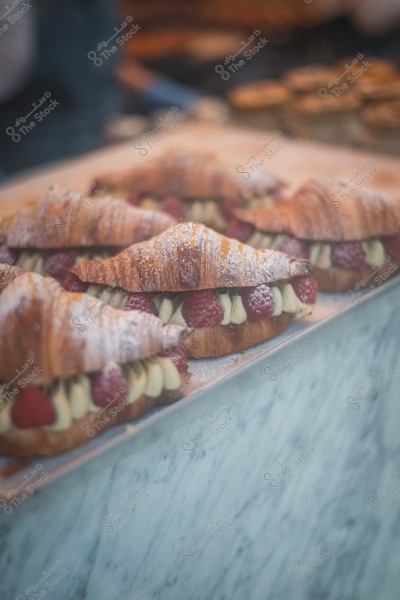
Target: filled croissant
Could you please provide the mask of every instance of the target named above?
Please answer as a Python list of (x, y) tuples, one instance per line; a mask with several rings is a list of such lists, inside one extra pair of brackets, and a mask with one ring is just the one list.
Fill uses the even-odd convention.
[(285, 329), (294, 316), (304, 316), (311, 313), (316, 295), (316, 282), (310, 275), (312, 269), (310, 261), (291, 259), (280, 252), (268, 250), (256, 250), (237, 241), (226, 237), (200, 224), (186, 223), (170, 229), (151, 240), (134, 245), (110, 259), (81, 262), (72, 270), (82, 281), (91, 283), (87, 293), (95, 295), (104, 294), (107, 285), (107, 300), (112, 302), (114, 293), (121, 297), (121, 291), (126, 294), (119, 308), (144, 310), (158, 316), (166, 323), (195, 328), (184, 341), (192, 357), (215, 357), (242, 350), (276, 335)]
[(190, 150), (174, 149), (168, 151), (159, 157), (144, 160), (141, 164), (125, 172), (106, 175), (97, 178), (95, 184), (100, 191), (117, 193), (119, 196), (123, 195), (134, 205), (160, 210), (169, 213), (181, 222), (188, 221), (198, 222), (235, 237), (241, 234), (242, 225), (238, 226), (237, 220), (233, 216), (233, 210), (262, 204), (280, 196), (283, 183), (272, 176), (257, 171), (250, 179), (246, 180), (230, 165), (225, 164), (213, 154)]
[(185, 354), (180, 340), (186, 332), (185, 328), (173, 325), (164, 325), (160, 319), (144, 312), (116, 310), (89, 295), (67, 292), (53, 278), (45, 278), (35, 273), (24, 273), (12, 267), (0, 265), (0, 282), (10, 281), (0, 294), (0, 351), (2, 358), (0, 365), (0, 454), (19, 456), (50, 455), (77, 447), (112, 426), (138, 417), (157, 404), (175, 401), (182, 396), (182, 387), (188, 378)]
[(309, 180), (291, 198), (278, 202), (273, 208), (265, 207), (251, 211), (237, 211), (236, 216), (250, 227), (247, 244), (257, 248), (274, 247), (295, 257), (309, 259), (312, 263), (320, 291), (343, 291), (375, 282), (377, 285), (396, 272), (400, 263), (400, 201), (390, 199), (377, 192), (351, 188), (344, 181), (328, 180)]
[(168, 215), (129, 206), (125, 201), (107, 197), (85, 198), (79, 193), (69, 189), (61, 190), (55, 187), (42, 197), (18, 210), (13, 216), (4, 218), (0, 224), (0, 240), (4, 241), (0, 248), (0, 263), (18, 266), (24, 270), (49, 275), (61, 281), (66, 277), (65, 288), (74, 291), (82, 291), (68, 272), (69, 268), (81, 260), (85, 260), (97, 256), (106, 257), (133, 243), (148, 239), (160, 233), (175, 223), (175, 219)]

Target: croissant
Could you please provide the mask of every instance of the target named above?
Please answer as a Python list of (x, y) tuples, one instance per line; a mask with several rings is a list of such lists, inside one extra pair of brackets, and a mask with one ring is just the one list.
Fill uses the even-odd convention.
[(9, 265), (0, 263), (0, 293), (11, 283), (20, 275), (24, 273), (22, 270), (16, 267)]
[(35, 273), (19, 273), (3, 290), (0, 296), (1, 355), (0, 378), (3, 383), (0, 404), (0, 453), (11, 455), (49, 455), (79, 446), (105, 429), (124, 421), (137, 418), (156, 404), (177, 400), (182, 394), (182, 387), (188, 378), (185, 358), (182, 347), (173, 352), (188, 329), (175, 325), (164, 325), (160, 319), (144, 312), (116, 310), (90, 295), (67, 292), (53, 278), (45, 278)]
[(123, 172), (103, 175), (97, 178), (95, 182), (97, 189), (117, 192), (126, 196), (131, 203), (166, 211), (182, 221), (194, 221), (203, 223), (219, 231), (234, 230), (236, 222), (232, 219), (234, 209), (267, 202), (280, 195), (284, 183), (271, 175), (256, 171), (247, 181), (239, 164), (237, 169), (221, 161), (213, 154), (183, 149), (172, 149), (158, 157), (144, 160), (142, 164)]
[[(267, 206), (251, 211), (236, 211), (235, 216), (249, 227), (246, 243), (259, 249), (270, 245), (299, 258), (307, 258), (311, 260), (319, 287), (323, 291), (350, 291), (353, 287), (360, 288), (375, 275), (374, 282), (379, 284), (397, 270), (400, 263), (400, 202), (386, 197), (376, 191), (348, 188), (349, 184), (340, 180), (309, 180), (292, 197), (279, 202), (272, 208)], [(281, 236), (286, 233), (286, 240)]]
[[(11, 217), (7, 217), (0, 223), (1, 237), (5, 243), (0, 249), (0, 262), (8, 262), (24, 269), (50, 275), (61, 280), (66, 272), (66, 265), (70, 266), (82, 257), (87, 258), (92, 255), (109, 255), (116, 247), (125, 246), (153, 237), (174, 224), (175, 220), (170, 215), (133, 207), (122, 200), (114, 199), (110, 197), (86, 198), (70, 189), (61, 190), (54, 188), (34, 202), (30, 203), (22, 208)], [(29, 250), (21, 252), (24, 248)], [(57, 258), (52, 258), (55, 253)]]
[(96, 295), (103, 294), (104, 286), (110, 286), (111, 290), (120, 289), (131, 293), (122, 307), (141, 307), (159, 316), (165, 323), (174, 323), (195, 328), (187, 337), (185, 343), (192, 357), (214, 357), (241, 350), (272, 337), (284, 329), (294, 315), (303, 316), (310, 313), (315, 300), (316, 287), (310, 274), (313, 270), (309, 261), (292, 259), (278, 251), (256, 250), (233, 239), (228, 238), (200, 224), (186, 223), (170, 229), (151, 240), (135, 244), (111, 259), (82, 262), (72, 269), (81, 281), (91, 283), (88, 292)]

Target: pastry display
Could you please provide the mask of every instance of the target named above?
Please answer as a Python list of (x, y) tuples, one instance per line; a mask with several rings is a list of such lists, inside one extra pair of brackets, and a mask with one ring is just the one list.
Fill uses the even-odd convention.
[(35, 202), (25, 205), (12, 216), (4, 218), (0, 223), (0, 263), (17, 266), (25, 270), (48, 275), (65, 282), (65, 287), (74, 291), (84, 291), (84, 288), (76, 288), (76, 282), (69, 272), (69, 268), (80, 261), (97, 256), (107, 257), (135, 242), (146, 240), (163, 231), (175, 223), (175, 219), (169, 215), (141, 209), (130, 206), (124, 201), (109, 197), (83, 198), (79, 193), (69, 189), (61, 190), (56, 188), (51, 190)]
[(176, 325), (166, 325), (158, 318), (145, 312), (116, 310), (87, 294), (67, 292), (53, 279), (34, 273), (26, 273), (11, 266), (0, 265), (0, 324), (1, 332), (0, 347), (2, 358), (0, 366), (1, 397), (0, 404), (0, 454), (18, 456), (50, 455), (75, 448), (114, 425), (137, 418), (157, 404), (173, 402), (182, 396), (182, 387), (188, 378), (186, 360), (181, 340), (187, 329)]
[[(343, 57), (332, 65), (323, 65), (313, 64), (291, 69), (284, 74), (280, 80), (264, 80), (241, 84), (231, 88), (226, 94), (234, 115), (238, 121), (257, 128), (263, 127), (271, 130), (280, 128), (284, 133), (330, 143), (369, 147), (379, 151), (394, 153), (400, 153), (399, 135), (395, 124), (400, 91), (400, 71), (395, 64), (387, 60), (358, 53), (355, 57)], [(375, 113), (383, 127), (375, 126), (374, 120)], [(395, 132), (389, 132), (392, 123)]]
[(212, 154), (201, 152), (174, 149), (160, 156), (148, 159), (138, 166), (127, 171), (103, 176), (96, 179), (96, 189), (126, 197), (130, 203), (141, 207), (164, 211), (182, 222), (189, 221), (199, 222), (221, 232), (229, 232), (233, 211), (238, 208), (245, 208), (260, 204), (280, 196), (283, 183), (272, 176), (257, 172), (250, 180), (244, 181), (232, 167), (223, 163)]
[(391, 153), (400, 153), (400, 97), (399, 99), (383, 102), (379, 102), (371, 104), (362, 110), (361, 116), (364, 126), (364, 144), (371, 148)]
[[(313, 277), (311, 264), (308, 260), (291, 258), (280, 252), (266, 249), (258, 250), (217, 233), (201, 224), (185, 223), (170, 229), (151, 240), (133, 245), (116, 256), (105, 260), (98, 259), (80, 263), (71, 270), (84, 282), (91, 284), (87, 293), (97, 296), (103, 293), (106, 286), (111, 287), (115, 294), (128, 294), (121, 308), (144, 310), (160, 317), (165, 323), (188, 326), (193, 329), (184, 341), (190, 355), (196, 358), (221, 356), (253, 346), (282, 332), (294, 317), (301, 317), (311, 314), (316, 298), (317, 285)], [(112, 302), (112, 292), (108, 298)]]
[(361, 104), (359, 98), (350, 91), (338, 96), (330, 94), (321, 96), (315, 93), (304, 95), (293, 102), (287, 110), (286, 115), (286, 123), (290, 133), (302, 137), (315, 139), (316, 138), (324, 142), (339, 143), (345, 142), (354, 144), (358, 143), (361, 137), (361, 127), (359, 113)]
[(285, 127), (282, 110), (291, 99), (291, 93), (285, 86), (278, 82), (273, 80), (265, 80), (248, 83), (231, 89), (228, 93), (228, 98), (236, 117), (242, 124), (273, 129), (278, 126)]
[(237, 218), (253, 228), (246, 243), (260, 249), (272, 245), (281, 251), (300, 259), (309, 259), (314, 266), (314, 274), (321, 291), (346, 291), (360, 284), (382, 268), (387, 272), (389, 262), (391, 270), (390, 275), (397, 271), (400, 260), (400, 202), (384, 197), (380, 193), (352, 188), (349, 184), (343, 181), (329, 180), (325, 181), (311, 180), (306, 183), (290, 198), (280, 201), (274, 208), (266, 207), (251, 211), (238, 211)]

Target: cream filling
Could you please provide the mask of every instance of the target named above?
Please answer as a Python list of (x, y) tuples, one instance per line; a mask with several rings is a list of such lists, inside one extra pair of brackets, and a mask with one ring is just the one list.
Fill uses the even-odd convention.
[[(171, 391), (179, 389), (181, 385), (181, 376), (173, 361), (168, 357), (160, 357), (156, 356), (140, 361), (133, 362), (123, 366), (123, 371), (128, 384), (128, 395), (126, 405), (131, 404), (139, 399), (143, 395), (155, 398), (161, 395), (163, 390)], [(56, 415), (55, 422), (51, 425), (45, 426), (44, 429), (55, 431), (61, 431), (70, 428), (74, 420), (81, 419), (90, 412), (97, 413), (106, 409), (93, 403), (91, 392), (90, 378), (86, 374), (82, 376), (59, 380), (48, 392)], [(15, 399), (4, 403), (4, 407), (0, 408), (0, 434), (18, 429), (11, 420), (11, 411)]]
[[(317, 268), (326, 270), (332, 267), (332, 254), (335, 244), (324, 242), (311, 242), (309, 245), (309, 258), (312, 264)], [(366, 264), (374, 268), (380, 266), (384, 260), (385, 252), (383, 244), (380, 239), (375, 238), (363, 241), (362, 245), (365, 252), (365, 260)], [(250, 245), (258, 249), (263, 249), (267, 248), (276, 249), (284, 242), (287, 236), (280, 234), (266, 234), (260, 231), (255, 231), (247, 242)]]
[[(33, 250), (26, 250), (22, 251), (15, 265), (25, 271), (30, 272), (35, 272), (42, 275), (46, 275), (45, 266), (45, 262), (46, 258), (49, 253), (45, 251), (37, 251)], [(79, 253), (75, 250), (70, 250), (75, 259), (75, 265), (76, 265), (82, 262), (96, 258), (107, 258), (111, 255), (107, 250), (87, 252)], [(69, 249), (59, 248), (60, 251)]]
[[(279, 284), (270, 287), (274, 298), (274, 310), (272, 316), (279, 316), (282, 312), (295, 315), (301, 317), (311, 314), (312, 310), (312, 305), (308, 305), (302, 302), (295, 293), (293, 287), (289, 284)], [(234, 288), (225, 292), (216, 292), (219, 301), (223, 310), (223, 319), (220, 325), (239, 325), (245, 322), (248, 317), (242, 301), (241, 295)], [(160, 316), (165, 323), (179, 325), (187, 327), (187, 324), (182, 313), (183, 302), (181, 301), (175, 311), (171, 298), (164, 298), (161, 303), (160, 310)], [(161, 316), (161, 306), (163, 311)], [(170, 317), (168, 321), (166, 317)]]

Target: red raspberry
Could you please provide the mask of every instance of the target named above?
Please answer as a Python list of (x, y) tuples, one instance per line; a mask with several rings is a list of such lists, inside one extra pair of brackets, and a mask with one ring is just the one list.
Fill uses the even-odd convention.
[(56, 419), (55, 411), (49, 398), (38, 388), (34, 386), (26, 386), (18, 395), (15, 399), (11, 412), (11, 418), (16, 427), (20, 429), (26, 429), (45, 426), (53, 424)]
[(131, 192), (127, 198), (127, 202), (133, 206), (139, 206), (141, 198), (141, 196), (136, 192)]
[(150, 295), (143, 293), (132, 293), (129, 297), (124, 307), (124, 310), (136, 310), (146, 312), (152, 314), (156, 316), (158, 315), (156, 307)]
[(78, 276), (71, 272), (68, 272), (64, 278), (62, 285), (65, 290), (72, 292), (85, 292), (88, 288), (89, 284), (80, 280)]
[(250, 238), (253, 233), (255, 229), (251, 224), (240, 221), (237, 219), (232, 219), (229, 223), (226, 233), (226, 236), (236, 239), (242, 242), (246, 242)]
[(65, 251), (60, 251), (54, 253), (47, 257), (45, 264), (45, 271), (51, 276), (57, 279), (62, 279), (66, 276), (69, 271), (70, 267), (74, 266), (74, 260), (71, 254)]
[(223, 319), (223, 309), (218, 299), (213, 291), (209, 289), (188, 292), (184, 295), (182, 313), (184, 318), (189, 327), (196, 327), (200, 328), (207, 327), (211, 327), (220, 324)]
[(170, 195), (171, 196), (166, 196), (161, 206), (162, 210), (178, 220), (184, 220), (184, 207), (182, 201), (178, 197)]
[(235, 210), (241, 208), (241, 202), (239, 196), (229, 196), (222, 198), (221, 202), (220, 207), (221, 212), (227, 221), (233, 218)]
[(161, 353), (160, 355), (165, 357), (169, 357), (175, 365), (179, 372), (185, 372), (187, 369), (187, 353), (185, 349), (177, 346), (178, 347), (171, 348), (167, 351)]
[(332, 255), (332, 259), (336, 266), (346, 269), (362, 269), (365, 265), (365, 252), (360, 242), (345, 242), (336, 245)]
[(291, 238), (284, 241), (278, 249), (280, 251), (288, 255), (297, 259), (308, 259), (309, 255), (307, 245), (302, 241), (295, 238)]
[(126, 402), (128, 395), (128, 385), (121, 368), (116, 363), (110, 363), (100, 371), (91, 375), (91, 388), (93, 403), (97, 406), (105, 408), (118, 407)]
[(246, 311), (249, 321), (258, 321), (271, 317), (274, 309), (274, 301), (272, 292), (269, 286), (265, 284), (260, 285), (255, 287), (243, 288), (241, 295), (242, 297), (243, 305)]
[(309, 304), (314, 304), (316, 300), (316, 296), (318, 288), (317, 282), (315, 278), (311, 276), (295, 276), (289, 281), (299, 299), (304, 303)]
[(18, 259), (19, 255), (19, 251), (17, 250), (8, 248), (6, 244), (0, 246), (0, 264), (7, 264), (11, 265), (15, 264)]
[(384, 237), (382, 241), (387, 254), (391, 257), (396, 260), (400, 260), (400, 234)]

